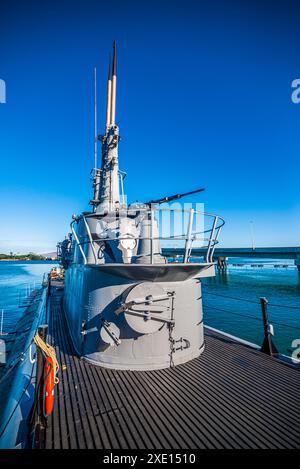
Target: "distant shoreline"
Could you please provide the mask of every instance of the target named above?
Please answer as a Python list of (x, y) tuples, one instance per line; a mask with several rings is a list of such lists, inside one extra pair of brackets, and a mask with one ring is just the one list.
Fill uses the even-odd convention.
[(9, 261), (9, 262), (26, 261), (30, 262), (35, 261), (35, 262), (42, 261), (55, 262), (58, 260), (56, 259), (48, 259), (50, 258), (39, 259), (21, 258), (2, 258), (1, 257), (0, 262), (5, 261), (5, 262)]

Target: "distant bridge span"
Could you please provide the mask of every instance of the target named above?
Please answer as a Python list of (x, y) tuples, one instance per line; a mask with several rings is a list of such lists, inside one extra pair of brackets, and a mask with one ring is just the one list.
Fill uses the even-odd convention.
[[(295, 264), (298, 268), (300, 274), (300, 247), (259, 247), (257, 248), (216, 248), (214, 252), (214, 260), (218, 260), (230, 257), (238, 257), (261, 258), (288, 259), (294, 259)], [(163, 248), (162, 251), (163, 255), (169, 256), (184, 255), (184, 248)], [(194, 257), (200, 257), (206, 254), (207, 249), (203, 248), (196, 248), (198, 247), (192, 249), (191, 256)]]

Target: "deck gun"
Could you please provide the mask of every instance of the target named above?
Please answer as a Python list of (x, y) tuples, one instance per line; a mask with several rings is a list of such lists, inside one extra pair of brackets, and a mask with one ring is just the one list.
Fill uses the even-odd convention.
[(203, 188), (201, 188), (199, 189), (185, 193), (178, 194), (161, 198), (162, 199), (152, 200), (150, 201), (145, 203), (145, 205), (150, 206), (155, 204), (156, 206), (157, 204), (159, 205), (164, 203), (173, 201), (174, 200), (178, 200), (186, 196), (201, 192), (202, 192), (206, 189)]

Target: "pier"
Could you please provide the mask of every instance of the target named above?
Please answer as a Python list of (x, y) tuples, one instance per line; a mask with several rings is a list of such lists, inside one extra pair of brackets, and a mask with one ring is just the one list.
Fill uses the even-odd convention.
[[(300, 247), (258, 247), (256, 248), (215, 248), (213, 255), (213, 259), (218, 262), (218, 266), (222, 269), (226, 268), (227, 261), (228, 257), (240, 257), (255, 258), (278, 259), (287, 259), (294, 260), (296, 266), (300, 275)], [(163, 255), (173, 257), (184, 255), (184, 248), (163, 248), (162, 251)], [(190, 256), (193, 257), (204, 257), (206, 253), (206, 248), (192, 248)]]
[(138, 449), (253, 448), (300, 448), (300, 418), (299, 369), (270, 356), (219, 332), (206, 328), (205, 335), (206, 350), (202, 356), (185, 364), (162, 370), (140, 372), (111, 370), (89, 364), (75, 354), (69, 335), (62, 304), (63, 287), (52, 286), (49, 313), (49, 332), (48, 341), (54, 345), (61, 369), (59, 383), (54, 391), (56, 395), (54, 412), (49, 418), (44, 438), (38, 442), (38, 447), (52, 449), (73, 448), (122, 449)]

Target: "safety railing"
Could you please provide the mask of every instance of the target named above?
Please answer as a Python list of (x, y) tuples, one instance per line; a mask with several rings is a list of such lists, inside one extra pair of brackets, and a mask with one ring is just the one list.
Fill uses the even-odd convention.
[[(150, 263), (154, 263), (155, 247), (155, 243), (159, 242), (162, 247), (167, 243), (177, 242), (181, 248), (177, 249), (175, 254), (177, 260), (181, 257), (183, 263), (190, 262), (192, 250), (196, 243), (201, 244), (200, 247), (206, 249), (204, 257), (207, 263), (213, 262), (214, 251), (219, 239), (220, 231), (225, 222), (223, 218), (217, 215), (199, 211), (192, 208), (188, 210), (161, 208), (150, 208), (152, 209), (124, 210), (114, 219), (119, 223), (124, 217), (135, 218), (141, 220), (148, 220), (150, 225), (147, 236), (128, 234), (119, 237), (119, 232), (120, 222), (114, 230), (114, 236), (109, 235), (104, 230), (92, 233), (87, 219), (105, 220), (105, 216), (100, 215), (96, 213), (84, 214), (74, 218), (71, 223), (71, 229), (74, 241), (78, 247), (83, 259), (84, 264), (89, 263), (84, 249), (88, 243), (91, 247), (94, 261), (97, 265), (99, 261), (98, 257), (99, 243), (111, 241), (134, 240), (138, 243), (143, 240), (150, 240)], [(75, 227), (82, 219), (85, 229), (85, 234), (78, 235)], [(112, 220), (110, 215), (109, 222)]]

